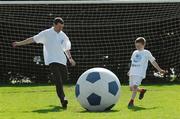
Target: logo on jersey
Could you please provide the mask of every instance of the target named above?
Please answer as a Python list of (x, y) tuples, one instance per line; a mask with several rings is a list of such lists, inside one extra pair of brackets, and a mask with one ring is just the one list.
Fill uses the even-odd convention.
[(64, 40), (62, 38), (61, 43), (62, 45), (64, 41)]
[(141, 61), (142, 57), (140, 54), (136, 54), (134, 58), (133, 59), (134, 62), (136, 63)]

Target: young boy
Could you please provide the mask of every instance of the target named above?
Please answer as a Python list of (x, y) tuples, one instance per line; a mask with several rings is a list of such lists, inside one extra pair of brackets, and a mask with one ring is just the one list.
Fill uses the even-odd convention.
[(146, 89), (141, 89), (138, 87), (141, 83), (142, 81), (146, 76), (146, 72), (148, 65), (148, 61), (150, 61), (153, 66), (161, 73), (164, 74), (165, 72), (166, 71), (162, 70), (156, 62), (154, 57), (152, 56), (151, 52), (145, 49), (144, 49), (146, 42), (145, 38), (141, 37), (140, 37), (135, 40), (135, 46), (137, 50), (134, 51), (131, 57), (131, 65), (130, 69), (128, 73), (129, 79), (130, 90), (132, 91), (132, 95), (128, 105), (128, 107), (133, 107), (134, 105), (134, 100), (137, 93), (138, 92), (140, 93), (139, 96), (140, 101), (142, 99), (143, 99), (145, 92), (146, 94)]

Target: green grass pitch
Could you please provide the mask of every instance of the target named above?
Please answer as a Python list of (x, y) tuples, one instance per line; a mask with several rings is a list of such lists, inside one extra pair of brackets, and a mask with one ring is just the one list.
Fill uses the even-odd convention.
[(121, 86), (121, 96), (119, 101), (115, 107), (111, 111), (107, 112), (88, 112), (82, 108), (76, 100), (74, 92), (74, 85), (66, 85), (65, 90), (67, 97), (69, 101), (68, 110), (63, 110), (58, 107), (59, 101), (56, 95), (55, 91), (55, 87), (51, 85), (29, 85), (24, 86), (18, 85), (20, 86), (0, 86), (0, 119), (180, 119), (180, 85), (149, 85), (143, 86), (148, 89), (148, 91), (144, 99), (140, 102), (137, 98), (135, 102), (136, 107), (132, 109), (128, 109), (127, 106), (128, 100), (129, 102), (130, 92), (128, 86)]

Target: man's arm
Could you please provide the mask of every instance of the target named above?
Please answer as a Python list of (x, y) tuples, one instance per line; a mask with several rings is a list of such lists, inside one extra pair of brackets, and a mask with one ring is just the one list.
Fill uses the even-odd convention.
[(70, 50), (66, 50), (65, 53), (68, 59), (72, 66), (75, 66), (76, 64), (76, 63), (73, 59), (71, 55)]
[(28, 38), (25, 40), (18, 42), (13, 42), (12, 45), (14, 47), (21, 46), (29, 44), (34, 43), (33, 37), (29, 37), (31, 38)]
[(163, 74), (167, 72), (166, 71), (160, 68), (160, 67), (156, 61), (155, 60), (152, 62), (151, 63), (159, 72)]

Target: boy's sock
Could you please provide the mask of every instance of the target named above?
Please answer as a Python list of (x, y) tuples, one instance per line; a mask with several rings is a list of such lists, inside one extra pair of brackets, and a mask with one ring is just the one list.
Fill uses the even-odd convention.
[(138, 88), (138, 90), (137, 91), (141, 93), (142, 92), (146, 89), (141, 88), (143, 89)]
[(128, 107), (133, 107), (134, 105), (134, 100), (132, 98), (129, 102)]
[(130, 103), (134, 103), (134, 100), (132, 99), (128, 102)]

